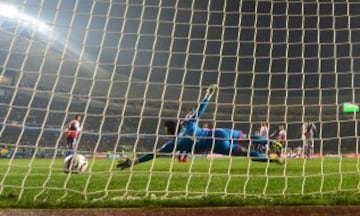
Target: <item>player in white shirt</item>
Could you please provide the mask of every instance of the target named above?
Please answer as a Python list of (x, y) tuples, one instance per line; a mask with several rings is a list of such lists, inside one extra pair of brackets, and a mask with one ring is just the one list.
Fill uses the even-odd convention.
[(317, 132), (317, 129), (314, 123), (309, 120), (311, 119), (307, 118), (306, 122), (303, 123), (302, 128), (302, 136), (304, 152), (304, 157), (309, 158), (313, 155), (314, 151), (314, 137)]
[(284, 125), (279, 125), (279, 130), (277, 138), (277, 141), (281, 144), (281, 148), (276, 149), (276, 152), (279, 157), (281, 157), (283, 148), (286, 147), (287, 136), (287, 132)]
[(266, 122), (261, 122), (260, 132), (260, 136), (262, 136), (268, 138), (269, 138), (269, 131), (268, 126)]
[(281, 143), (284, 147), (287, 139), (287, 133), (284, 125), (279, 125), (279, 130), (278, 139), (280, 143)]
[(68, 155), (64, 160), (64, 172), (67, 173), (71, 172), (72, 173), (80, 173), (84, 172), (87, 168), (88, 166), (88, 162), (85, 156), (81, 154), (70, 154), (72, 155)]
[[(268, 126), (266, 122), (261, 122), (259, 133), (259, 135), (267, 139), (269, 138), (269, 131)], [(264, 145), (266, 146), (259, 146), (257, 147), (261, 149), (257, 149), (262, 152), (268, 152), (269, 150), (269, 144)]]

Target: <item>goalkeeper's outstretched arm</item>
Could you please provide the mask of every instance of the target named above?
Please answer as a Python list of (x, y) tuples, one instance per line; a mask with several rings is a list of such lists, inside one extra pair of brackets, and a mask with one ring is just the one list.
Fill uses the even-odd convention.
[(122, 161), (119, 161), (118, 165), (117, 163), (117, 168), (123, 169), (128, 168), (134, 165), (152, 160), (155, 156), (157, 154), (165, 153), (169, 153), (169, 154), (173, 152), (175, 145), (175, 139), (166, 143), (154, 153), (149, 153), (133, 159), (128, 159), (128, 158)]
[[(158, 153), (173, 153), (176, 147), (174, 146), (180, 147), (183, 143), (183, 136), (186, 132), (186, 128), (181, 128), (181, 129), (178, 134), (175, 129), (176, 125), (170, 130), (167, 128), (167, 132), (171, 131), (170, 135), (177, 135), (177, 137), (163, 145), (161, 148), (156, 151), (156, 155)], [(217, 90), (217, 85), (214, 84), (209, 86), (203, 99), (195, 112), (191, 115), (190, 119), (186, 120), (194, 121), (202, 116), (206, 109), (209, 101)], [(131, 167), (131, 166), (151, 160), (155, 157), (155, 153), (150, 153), (141, 156), (134, 159), (127, 159), (124, 161), (120, 161), (117, 165), (117, 167), (122, 169)], [(169, 126), (165, 124), (166, 128)], [(191, 151), (192, 148), (188, 150)]]
[(217, 86), (216, 84), (213, 84), (208, 87), (208, 88), (205, 95), (194, 113), (193, 113), (189, 119), (189, 120), (193, 120), (193, 121), (198, 119), (201, 118), (201, 117), (207, 108), (208, 106), (208, 102), (209, 102), (216, 91), (218, 87)]

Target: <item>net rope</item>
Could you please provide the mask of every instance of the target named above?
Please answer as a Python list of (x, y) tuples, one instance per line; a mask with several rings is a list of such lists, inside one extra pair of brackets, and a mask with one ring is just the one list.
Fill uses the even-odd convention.
[[(359, 101), (359, 68), (360, 3), (356, 1), (252, 1), (248, 0), (210, 1), (151, 0), (144, 1), (128, 0), (124, 1), (84, 0), (51, 2), (26, 0), (20, 1), (0, 0), (0, 147), (5, 153), (0, 155), (0, 195), (15, 192), (19, 202), (35, 189), (33, 200), (47, 200), (50, 192), (56, 190), (55, 201), (63, 201), (75, 195), (87, 200), (158, 198), (162, 199), (216, 195), (227, 196), (261, 196), (325, 194), (337, 191), (358, 191), (360, 184), (348, 180), (360, 174), (357, 113), (341, 113), (342, 103), (349, 102), (355, 104)], [(171, 137), (164, 134), (163, 123), (167, 120), (181, 120), (204, 96), (207, 87), (215, 82), (219, 87), (204, 115), (197, 123), (209, 123), (215, 128), (241, 129), (248, 134), (254, 134), (262, 121), (269, 123), (270, 133), (283, 124), (289, 134), (284, 149), (284, 158), (301, 148), (297, 159), (287, 158), (282, 166), (275, 167), (271, 162), (261, 164), (248, 160), (225, 156), (220, 159), (212, 154), (199, 155), (193, 148), (185, 165), (177, 163), (175, 150), (164, 157), (157, 155), (152, 161), (121, 171), (116, 168), (117, 160), (125, 155), (132, 157), (155, 152)], [(67, 151), (64, 129), (76, 113), (83, 114), (81, 133), (75, 151), (86, 155), (90, 165), (84, 175), (63, 174), (63, 153)], [(300, 134), (301, 127), (308, 117), (317, 125), (318, 132), (315, 142), (313, 160), (303, 159), (304, 143)], [(336, 162), (330, 169), (329, 160), (332, 156)], [(226, 164), (219, 168), (220, 162), (226, 160)], [(81, 186), (77, 188), (76, 181), (81, 181)], [(198, 163), (206, 164), (201, 170)], [(282, 185), (274, 187), (276, 181)]]

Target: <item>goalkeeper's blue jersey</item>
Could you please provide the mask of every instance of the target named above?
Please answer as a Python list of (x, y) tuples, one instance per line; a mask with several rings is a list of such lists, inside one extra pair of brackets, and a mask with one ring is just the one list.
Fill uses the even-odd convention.
[(219, 154), (232, 155), (236, 155), (239, 151), (240, 145), (238, 141), (241, 135), (241, 131), (220, 128), (212, 130), (199, 128), (199, 133), (195, 136), (184, 135), (183, 137), (174, 138), (163, 145), (158, 151), (161, 153), (168, 153), (180, 151), (181, 152), (187, 152), (197, 154), (210, 152)]
[(208, 106), (208, 99), (203, 99), (200, 104), (197, 110), (191, 115), (183, 121), (182, 125), (182, 129), (179, 134), (177, 139), (175, 139), (174, 144), (176, 151), (183, 151), (197, 153), (210, 152), (220, 154), (231, 155), (229, 154), (235, 155), (239, 152), (240, 148), (239, 140), (242, 136), (242, 132), (238, 130), (234, 130), (226, 128), (206, 129), (200, 128), (197, 121), (204, 113)]

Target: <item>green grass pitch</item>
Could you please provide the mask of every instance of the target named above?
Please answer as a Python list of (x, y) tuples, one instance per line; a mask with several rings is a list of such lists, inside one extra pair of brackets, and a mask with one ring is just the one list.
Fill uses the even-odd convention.
[(197, 158), (190, 158), (187, 163), (179, 163), (169, 158), (159, 158), (153, 161), (138, 165), (131, 170), (119, 170), (115, 168), (117, 160), (105, 159), (90, 160), (88, 172), (81, 174), (64, 174), (62, 168), (62, 160), (38, 159), (15, 159), (11, 161), (7, 159), (0, 159), (0, 178), (1, 184), (0, 207), (87, 207), (91, 206), (102, 207), (161, 206), (253, 205), (334, 204), (360, 204), (358, 196), (360, 179), (359, 164), (359, 159), (341, 158), (320, 158), (307, 160), (301, 159), (287, 159), (283, 165), (272, 163), (251, 162), (245, 158), (217, 158), (213, 159)]

